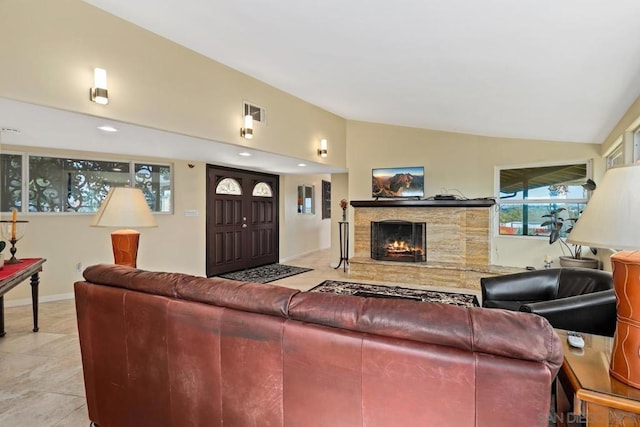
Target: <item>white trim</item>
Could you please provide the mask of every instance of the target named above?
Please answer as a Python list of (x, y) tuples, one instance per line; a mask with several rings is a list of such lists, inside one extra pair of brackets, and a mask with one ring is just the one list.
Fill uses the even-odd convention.
[[(50, 295), (39, 297), (38, 302), (43, 303), (64, 300), (74, 299), (74, 293), (72, 292), (70, 293), (58, 294)], [(5, 300), (5, 307), (14, 307), (21, 306), (32, 305), (32, 298), (25, 298), (22, 299)]]

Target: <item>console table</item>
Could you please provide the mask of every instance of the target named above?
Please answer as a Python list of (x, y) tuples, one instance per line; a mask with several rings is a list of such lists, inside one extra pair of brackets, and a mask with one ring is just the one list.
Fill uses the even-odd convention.
[(609, 368), (613, 339), (609, 337), (587, 334), (582, 334), (585, 342), (584, 349), (575, 349), (568, 345), (566, 331), (556, 330), (563, 343), (564, 360), (556, 381), (556, 418), (557, 426), (570, 426), (583, 421), (588, 427), (599, 426), (635, 426), (640, 424), (640, 390), (622, 383), (609, 375)]
[(33, 319), (34, 323), (33, 332), (38, 332), (38, 296), (39, 274), (42, 270), (42, 266), (46, 260), (42, 258), (23, 258), (21, 263), (13, 264), (5, 264), (3, 269), (0, 269), (0, 337), (5, 336), (4, 319), (4, 294), (26, 280), (30, 277), (30, 282), (32, 290), (32, 301)]

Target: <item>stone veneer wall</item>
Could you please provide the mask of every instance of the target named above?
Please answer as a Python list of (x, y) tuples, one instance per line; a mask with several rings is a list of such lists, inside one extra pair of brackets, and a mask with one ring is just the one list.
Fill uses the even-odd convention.
[[(479, 290), (480, 286), (479, 281), (482, 277), (521, 271), (522, 269), (490, 265), (490, 207), (354, 207), (354, 256), (349, 263), (349, 278), (419, 285), (465, 288)], [(371, 221), (400, 220), (427, 223), (426, 263), (412, 263), (372, 260), (370, 254)]]
[(370, 257), (371, 221), (402, 220), (414, 222), (427, 222), (427, 245), (426, 250), (427, 262), (488, 265), (490, 252), (489, 229), (490, 221), (490, 208), (442, 207), (397, 207), (393, 208), (355, 208), (354, 234), (355, 240), (354, 253), (355, 257)]

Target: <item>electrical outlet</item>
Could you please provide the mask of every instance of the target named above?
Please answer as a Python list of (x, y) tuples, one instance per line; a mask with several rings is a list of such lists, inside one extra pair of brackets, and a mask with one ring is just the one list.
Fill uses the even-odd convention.
[(81, 262), (78, 262), (76, 266), (76, 272), (78, 273), (82, 273), (83, 269), (83, 266)]

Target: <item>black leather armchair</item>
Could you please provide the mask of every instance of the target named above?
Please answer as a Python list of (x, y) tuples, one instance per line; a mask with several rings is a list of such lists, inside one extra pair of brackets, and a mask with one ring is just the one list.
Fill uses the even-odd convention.
[(616, 325), (616, 301), (611, 273), (593, 269), (571, 268), (537, 270), (492, 277), (481, 278), (482, 300), (483, 307), (504, 309), (534, 313), (545, 317), (554, 328), (569, 330), (600, 335), (613, 336)]

